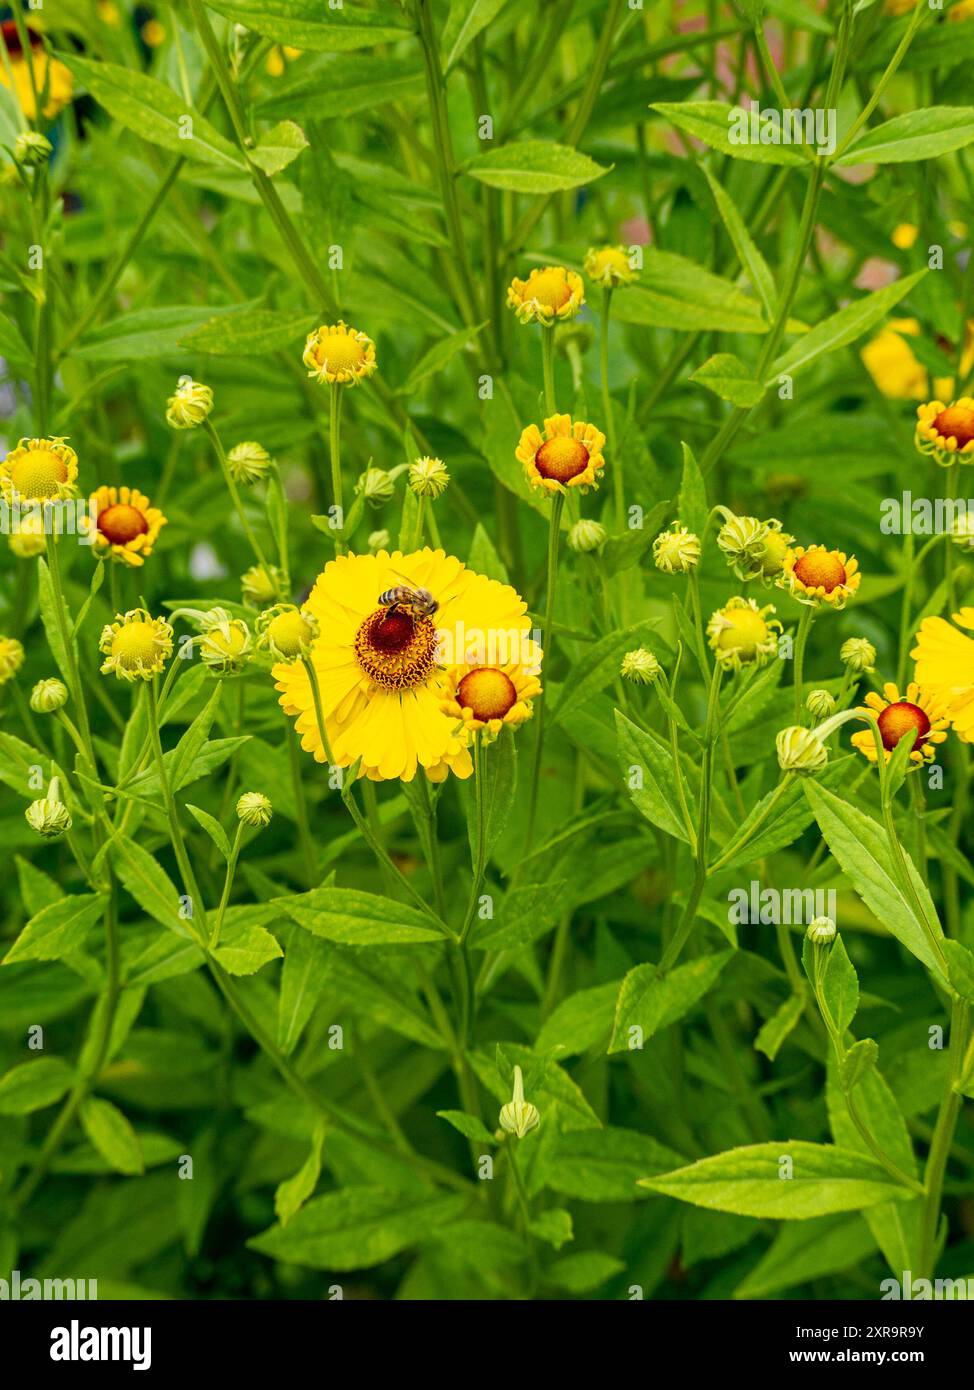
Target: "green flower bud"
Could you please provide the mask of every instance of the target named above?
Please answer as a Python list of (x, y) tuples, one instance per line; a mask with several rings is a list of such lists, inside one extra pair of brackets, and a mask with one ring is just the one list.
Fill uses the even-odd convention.
[(791, 726), (779, 732), (776, 739), (776, 748), (780, 769), (802, 775), (808, 775), (819, 771), (828, 762), (828, 753), (826, 747), (812, 731), (800, 726)]
[(816, 945), (825, 945), (833, 941), (836, 935), (836, 924), (831, 918), (823, 916), (814, 919), (807, 928), (806, 935), (809, 941)]
[(850, 671), (857, 674), (870, 673), (874, 670), (877, 657), (876, 649), (872, 643), (864, 638), (850, 638), (843, 643), (840, 652), (840, 658)]
[(408, 480), (410, 488), (416, 496), (435, 499), (441, 496), (449, 484), (450, 476), (447, 468), (441, 459), (425, 456), (418, 459), (409, 467)]
[(48, 678), (37, 682), (31, 692), (29, 703), (32, 710), (38, 713), (52, 713), (62, 708), (68, 700), (68, 690), (64, 683), (56, 678)]
[(514, 1066), (514, 1083), (512, 1100), (503, 1106), (500, 1112), (499, 1122), (502, 1129), (520, 1139), (540, 1124), (540, 1114), (536, 1107), (524, 1099), (523, 1077), (520, 1066)]
[(57, 839), (70, 830), (73, 822), (68, 808), (60, 799), (59, 779), (55, 777), (50, 782), (47, 794), (44, 798), (34, 801), (25, 812), (25, 818), (32, 829), (45, 839)]
[(230, 450), (227, 456), (228, 467), (232, 478), (239, 484), (252, 485), (265, 477), (270, 469), (272, 460), (266, 449), (256, 441), (247, 441), (236, 445)]
[(53, 151), (53, 147), (50, 141), (40, 133), (35, 131), (24, 131), (16, 137), (14, 148), (14, 156), (17, 163), (24, 168), (38, 168), (47, 163)]
[(236, 812), (239, 819), (246, 825), (256, 828), (263, 828), (270, 822), (273, 812), (272, 802), (261, 792), (248, 792), (241, 795), (236, 804)]
[(835, 713), (836, 703), (834, 698), (827, 690), (817, 689), (810, 692), (806, 699), (806, 706), (815, 720), (825, 720)]
[(647, 648), (641, 647), (625, 653), (621, 663), (620, 673), (623, 678), (638, 684), (648, 685), (658, 679), (662, 671), (661, 665), (653, 652)]
[(214, 401), (212, 389), (208, 386), (195, 382), (191, 377), (182, 377), (179, 382), (175, 392), (167, 402), (166, 421), (173, 429), (189, 429), (198, 427), (206, 421), (213, 407)]
[(581, 519), (572, 526), (567, 537), (569, 547), (577, 553), (589, 553), (599, 551), (605, 543), (607, 536), (606, 528), (600, 523), (593, 520)]

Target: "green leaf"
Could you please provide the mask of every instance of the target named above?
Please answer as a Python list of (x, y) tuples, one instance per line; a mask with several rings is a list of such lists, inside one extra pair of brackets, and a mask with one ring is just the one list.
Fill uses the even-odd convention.
[(4, 957), (3, 965), (30, 960), (55, 960), (79, 950), (83, 945), (91, 928), (101, 916), (108, 900), (105, 894), (81, 894), (65, 897), (43, 908), (30, 919)]
[(829, 952), (822, 983), (823, 997), (841, 1038), (851, 1025), (859, 1006), (859, 987), (857, 974), (849, 958), (840, 934), (836, 937)]
[(689, 379), (705, 387), (721, 398), (739, 407), (749, 408), (758, 404), (763, 397), (766, 387), (756, 380), (747, 366), (732, 353), (720, 353), (712, 356), (691, 374)]
[[(617, 710), (615, 714), (619, 759), (624, 781), (634, 805), (647, 820), (677, 839), (689, 844), (689, 839), (680, 809), (676, 786), (676, 774), (670, 750), (661, 740), (638, 727)], [(687, 797), (691, 818), (694, 807), (688, 788)]]
[(898, 302), (907, 296), (926, 274), (927, 270), (923, 269), (853, 302), (838, 311), (801, 336), (795, 344), (773, 363), (767, 379), (768, 386), (782, 375), (792, 375), (826, 353), (830, 354), (853, 342), (881, 322)]
[(333, 117), (349, 118), (363, 111), (372, 113), (390, 101), (407, 101), (422, 95), (424, 88), (423, 68), (417, 51), (416, 56), (367, 54), (346, 54), (335, 52), (317, 60), (306, 60), (295, 68), (295, 78), (285, 77), (274, 84), (271, 93), (259, 105), (258, 114), (270, 117), (324, 121)]
[(547, 194), (578, 187), (598, 179), (610, 171), (574, 148), (542, 140), (528, 140), (504, 145), (472, 157), (462, 167), (462, 171), (490, 187), (516, 193)]
[[(692, 101), (676, 103), (654, 103), (651, 107), (679, 129), (726, 155), (751, 162), (780, 165), (807, 166), (809, 162), (808, 147), (779, 143), (763, 144), (750, 138), (748, 110), (718, 101)], [(734, 140), (731, 134), (742, 130), (744, 138)]]
[(559, 1134), (553, 1142), (539, 1157), (546, 1186), (562, 1194), (587, 1202), (637, 1201), (642, 1195), (637, 1182), (648, 1172), (665, 1172), (671, 1164), (681, 1162), (680, 1156), (648, 1135), (619, 1127), (607, 1127), (600, 1129), (573, 1130)]
[(837, 167), (870, 163), (884, 164), (932, 159), (954, 152), (974, 141), (974, 107), (935, 106), (922, 108), (904, 113), (862, 133), (842, 155), (833, 161)]
[(773, 1061), (781, 1047), (801, 1019), (804, 1008), (804, 999), (799, 995), (794, 994), (789, 996), (772, 1016), (766, 1020), (754, 1040), (754, 1047)]
[(122, 884), (146, 913), (183, 939), (192, 939), (192, 933), (180, 913), (182, 905), (179, 892), (157, 860), (138, 844), (124, 836), (115, 834), (112, 839), (110, 852), (115, 869)]
[(612, 1053), (627, 1050), (630, 1045), (630, 1030), (640, 1028), (643, 1041), (685, 1015), (713, 986), (733, 952), (727, 950), (684, 963), (662, 976), (657, 966), (649, 963), (637, 966), (625, 976), (618, 994), (613, 1032), (608, 1051)]
[[(804, 790), (829, 849), (859, 895), (880, 923), (945, 984), (944, 973), (913, 906), (899, 885), (884, 831), (874, 820), (837, 796), (809, 780), (804, 783)], [(938, 938), (943, 938), (930, 895), (905, 851), (904, 858), (913, 889)]]
[(91, 1097), (84, 1101), (80, 1109), (80, 1120), (86, 1135), (95, 1149), (114, 1170), (126, 1175), (138, 1175), (144, 1173), (144, 1160), (140, 1143), (128, 1120), (117, 1107), (103, 1099)]
[(377, 1187), (355, 1186), (312, 1199), (284, 1226), (275, 1226), (247, 1243), (254, 1249), (272, 1258), (312, 1268), (341, 1271), (365, 1268), (381, 1263), (401, 1251), (426, 1239), (436, 1228), (460, 1217), (469, 1206), (469, 1199), (461, 1195), (444, 1196), (396, 1193)]
[(262, 134), (256, 147), (249, 152), (250, 161), (267, 175), (272, 177), (286, 168), (308, 147), (309, 143), (302, 129), (294, 121), (284, 120), (275, 125), (271, 130)]
[(397, 390), (397, 395), (412, 395), (427, 378), (442, 370), (457, 356), (466, 349), (469, 342), (478, 335), (486, 325), (486, 320), (478, 325), (463, 328), (442, 338), (430, 348), (412, 368), (406, 381)]
[(648, 248), (639, 282), (613, 298), (612, 315), (614, 321), (645, 326), (704, 332), (719, 331), (764, 334), (769, 329), (758, 302), (732, 281), (708, 271), (684, 256)]
[(551, 1208), (541, 1212), (529, 1222), (528, 1228), (531, 1234), (558, 1249), (573, 1238), (573, 1226), (571, 1214), (563, 1208)]
[(941, 944), (946, 957), (950, 984), (960, 997), (974, 1002), (974, 951), (957, 940), (945, 939)]
[(314, 52), (344, 52), (406, 38), (411, 31), (406, 17), (395, 13), (390, 6), (383, 6), (381, 12), (366, 10), (359, 4), (333, 8), (320, 0), (215, 0), (210, 7), (233, 21), (280, 44)]
[(783, 1225), (760, 1260), (735, 1289), (733, 1295), (735, 1299), (762, 1299), (813, 1279), (837, 1273), (857, 1265), (874, 1250), (875, 1242), (861, 1215), (823, 1216), (800, 1223)]
[(479, 1118), (461, 1111), (453, 1110), (441, 1110), (436, 1112), (437, 1116), (445, 1121), (466, 1138), (477, 1143), (493, 1146), (498, 1142)]
[(299, 1170), (290, 1178), (280, 1183), (275, 1192), (275, 1212), (282, 1229), (312, 1195), (320, 1177), (322, 1154), (325, 1135), (325, 1123), (319, 1119), (313, 1132), (310, 1152)]
[(62, 899), (63, 892), (51, 877), (18, 854), (15, 858), (21, 897), (28, 915), (32, 916)]
[[(40, 612), (46, 638), (59, 670), (70, 690), (72, 689), (71, 666), (68, 647), (62, 635), (64, 631), (71, 632), (71, 618), (66, 601), (62, 600), (60, 606), (63, 622), (58, 619), (58, 601), (53, 582), (45, 558), (39, 557), (37, 565)], [(72, 643), (76, 656), (77, 652), (76, 644)]]
[(180, 345), (188, 349), (220, 356), (257, 356), (284, 350), (303, 339), (314, 325), (315, 319), (304, 310), (273, 310), (265, 308), (253, 308), (246, 305), (228, 312), (222, 312), (191, 328), (179, 338)]
[(874, 1039), (862, 1039), (855, 1043), (842, 1058), (841, 1073), (842, 1089), (848, 1092), (855, 1088), (877, 1064), (879, 1049)]
[(25, 342), (18, 327), (12, 320), (0, 314), (0, 357), (13, 366), (22, 367), (28, 367), (32, 365), (33, 360), (31, 351)]
[(597, 1044), (608, 1040), (612, 1030), (616, 1004), (621, 982), (616, 980), (609, 983), (578, 991), (561, 1002), (545, 1021), (536, 1039), (535, 1048), (539, 1053), (558, 1051), (564, 1056), (579, 1055)]
[(74, 1081), (74, 1069), (60, 1058), (52, 1057), (27, 1061), (14, 1067), (0, 1079), (0, 1115), (12, 1116), (29, 1114), (56, 1103), (70, 1088)]
[[(512, 729), (504, 728), (493, 744), (483, 747), (480, 754), (480, 775), (483, 785), (485, 849), (488, 861), (494, 847), (505, 829), (514, 803), (517, 784), (517, 754), (515, 738)], [(463, 788), (468, 822), (468, 832), (472, 854), (476, 853), (476, 794), (475, 779), (470, 778)]]
[(243, 172), (247, 167), (238, 152), (204, 117), (190, 108), (184, 98), (140, 69), (134, 70), (113, 64), (88, 60), (71, 51), (62, 51), (57, 55), (74, 72), (97, 102), (117, 121), (140, 137), (190, 161)]
[(769, 322), (775, 318), (777, 305), (777, 296), (771, 272), (764, 258), (751, 237), (743, 218), (728, 193), (704, 164), (703, 170), (719, 213), (730, 238), (742, 267), (760, 298)]
[(646, 641), (659, 626), (659, 618), (648, 618), (611, 632), (588, 646), (582, 658), (574, 665), (565, 681), (557, 704), (550, 715), (552, 719), (564, 723), (574, 711), (619, 676), (620, 660), (625, 653)]
[(679, 520), (702, 539), (707, 525), (708, 513), (706, 484), (694, 454), (687, 444), (682, 444), (682, 477), (677, 509)]
[(852, 1150), (788, 1139), (731, 1149), (672, 1172), (640, 1179), (641, 1186), (701, 1207), (748, 1216), (781, 1220), (800, 1220), (868, 1207), (877, 1203), (908, 1198), (911, 1190), (895, 1182), (879, 1164)]
[(210, 837), (225, 860), (229, 860), (231, 853), (231, 846), (226, 832), (221, 824), (211, 815), (202, 809), (186, 802), (186, 808)]
[(312, 934), (346, 945), (366, 946), (415, 944), (443, 940), (443, 933), (431, 926), (429, 917), (409, 907), (381, 896), (356, 890), (331, 887), (315, 889), (307, 893), (273, 900), (274, 904)]
[(442, 34), (443, 66), (445, 71), (450, 71), (471, 43), (501, 11), (508, 0), (451, 0), (450, 11)]
[(255, 924), (244, 924), (238, 931), (226, 931), (214, 954), (220, 965), (231, 975), (245, 976), (254, 974), (270, 961), (281, 957), (283, 952), (276, 938), (262, 926)]
[(577, 1294), (593, 1291), (625, 1268), (624, 1262), (614, 1256), (598, 1251), (572, 1253), (554, 1262), (544, 1270), (544, 1280), (555, 1287)]
[(295, 926), (287, 937), (278, 1003), (277, 1036), (278, 1045), (286, 1057), (291, 1054), (312, 1014), (315, 1006), (329, 979), (329, 967), (333, 948), (326, 942)]
[(116, 362), (127, 363), (159, 357), (185, 358), (183, 342), (194, 329), (240, 315), (241, 311), (238, 306), (222, 311), (206, 306), (174, 306), (166, 305), (125, 314), (85, 336), (83, 346), (73, 349), (72, 355), (87, 361)]

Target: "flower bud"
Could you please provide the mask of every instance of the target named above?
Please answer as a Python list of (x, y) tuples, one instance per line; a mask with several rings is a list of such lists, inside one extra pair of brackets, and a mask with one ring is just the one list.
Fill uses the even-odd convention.
[(39, 132), (30, 130), (20, 133), (16, 138), (14, 148), (14, 156), (18, 165), (25, 168), (38, 168), (47, 163), (53, 151), (53, 147), (50, 141)]
[(198, 427), (206, 421), (213, 407), (214, 401), (212, 389), (208, 386), (195, 382), (191, 377), (184, 377), (179, 380), (175, 393), (167, 401), (166, 421), (173, 429), (189, 429)]
[(241, 795), (236, 804), (236, 812), (238, 817), (245, 825), (256, 828), (263, 828), (270, 822), (273, 812), (272, 802), (261, 792), (248, 792)]
[(375, 553), (380, 550), (388, 549), (391, 542), (390, 533), (385, 529), (380, 529), (370, 533), (367, 543), (370, 553)]
[(810, 692), (806, 699), (806, 706), (815, 720), (825, 720), (835, 713), (836, 703), (834, 698), (827, 690), (817, 689)]
[(25, 812), (25, 818), (32, 829), (44, 839), (57, 839), (71, 829), (72, 817), (67, 807), (60, 799), (59, 779), (55, 776), (50, 782), (47, 797), (34, 801)]
[(581, 519), (572, 526), (567, 537), (569, 547), (577, 553), (588, 553), (599, 551), (607, 539), (607, 533), (605, 527), (597, 521), (585, 519)]
[(31, 709), (37, 713), (52, 713), (62, 708), (68, 700), (68, 690), (64, 683), (55, 677), (39, 680), (32, 689), (29, 701)]
[(523, 1078), (520, 1066), (515, 1066), (514, 1071), (513, 1099), (503, 1106), (500, 1112), (499, 1122), (502, 1129), (520, 1139), (540, 1124), (540, 1114), (536, 1107), (524, 1099)]
[(874, 670), (877, 657), (876, 649), (872, 643), (864, 638), (850, 638), (843, 643), (840, 652), (840, 658), (850, 671), (857, 674), (870, 673)]
[(435, 499), (441, 496), (449, 484), (450, 476), (447, 468), (443, 461), (437, 458), (424, 456), (419, 458), (409, 467), (408, 480), (410, 488), (416, 496)]
[(802, 775), (814, 774), (827, 764), (828, 754), (826, 747), (812, 731), (800, 726), (791, 726), (779, 732), (776, 739), (776, 747), (779, 765), (782, 770)]
[(227, 461), (230, 474), (234, 481), (243, 485), (252, 485), (265, 477), (271, 466), (271, 457), (262, 445), (254, 441), (245, 441), (234, 446), (227, 455)]
[(32, 558), (45, 553), (46, 546), (43, 517), (39, 512), (20, 516), (18, 527), (10, 532), (8, 538), (9, 547), (16, 557), (26, 559)]
[(257, 621), (258, 644), (265, 647), (276, 657), (285, 662), (308, 656), (318, 629), (317, 621), (308, 610), (300, 610), (295, 605), (280, 604), (262, 612)]
[(626, 250), (621, 246), (607, 246), (602, 248), (589, 248), (584, 260), (584, 271), (590, 280), (606, 289), (613, 289), (630, 284), (636, 277), (636, 272), (631, 264)]
[(391, 499), (394, 493), (395, 481), (391, 474), (387, 470), (371, 467), (362, 473), (356, 485), (356, 492), (361, 494), (365, 501), (376, 507), (380, 507)]
[(648, 685), (658, 679), (662, 671), (661, 665), (653, 652), (644, 646), (625, 653), (621, 663), (620, 673), (623, 678), (637, 684)]
[(954, 544), (964, 551), (974, 551), (974, 515), (966, 510), (954, 520), (951, 530), (951, 538)]
[(249, 627), (243, 620), (231, 618), (225, 609), (215, 608), (207, 614), (202, 624), (202, 634), (197, 642), (200, 657), (208, 669), (215, 674), (224, 676), (239, 674), (249, 662), (253, 644)]
[(657, 568), (666, 574), (687, 573), (696, 567), (700, 560), (701, 546), (699, 538), (676, 520), (670, 528), (657, 536), (653, 543), (653, 557)]
[(735, 515), (720, 528), (717, 537), (718, 546), (739, 578), (745, 580), (761, 573), (768, 532), (767, 524), (752, 516), (739, 516)]
[(254, 565), (241, 576), (242, 601), (250, 607), (262, 608), (274, 602), (281, 595), (283, 584), (283, 577), (279, 569), (273, 566)]
[(825, 945), (833, 941), (836, 935), (836, 924), (832, 919), (826, 916), (815, 917), (808, 927), (806, 933), (808, 940), (816, 945)]

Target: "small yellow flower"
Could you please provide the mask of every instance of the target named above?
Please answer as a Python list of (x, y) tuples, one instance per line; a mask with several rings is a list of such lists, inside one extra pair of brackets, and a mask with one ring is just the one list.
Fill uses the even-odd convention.
[(263, 794), (259, 792), (246, 792), (239, 797), (236, 806), (236, 812), (238, 817), (244, 824), (254, 828), (262, 828), (269, 824), (273, 814), (272, 802)]
[(5, 684), (14, 677), (23, 664), (25, 655), (23, 646), (18, 639), (6, 637), (0, 637), (0, 685)]
[(22, 438), (14, 449), (8, 453), (0, 469), (0, 489), (6, 501), (53, 501), (73, 497), (77, 490), (75, 485), (78, 474), (77, 454), (62, 437), (47, 438)]
[(662, 667), (654, 653), (649, 649), (641, 647), (625, 653), (620, 666), (620, 673), (622, 677), (636, 684), (648, 685), (658, 679), (662, 672)]
[(271, 608), (264, 610), (257, 619), (256, 627), (259, 646), (266, 649), (280, 661), (291, 661), (310, 655), (311, 645), (318, 634), (317, 621), (310, 612), (288, 604), (279, 604)]
[(870, 673), (874, 670), (877, 657), (876, 648), (867, 638), (849, 638), (843, 643), (840, 652), (840, 660), (852, 672), (856, 674)]
[(593, 425), (580, 421), (573, 422), (568, 414), (552, 416), (545, 420), (543, 434), (534, 423), (523, 430), (515, 456), (523, 465), (530, 484), (554, 492), (563, 491), (567, 488), (598, 486), (598, 475), (604, 466), (603, 448), (606, 436)]
[(951, 616), (955, 626), (940, 617), (928, 617), (921, 623), (911, 655), (916, 661), (915, 676), (920, 689), (935, 703), (946, 708), (952, 727), (963, 742), (974, 743), (974, 641), (956, 629), (974, 630), (974, 607), (965, 607)]
[[(909, 757), (916, 766), (933, 761), (936, 755), (936, 745), (945, 741), (949, 721), (946, 708), (915, 683), (910, 683), (903, 698), (895, 684), (885, 683), (882, 695), (871, 691), (865, 696), (864, 709), (876, 715), (886, 763), (903, 736), (915, 730), (916, 738)], [(878, 761), (874, 734), (871, 727), (854, 733), (850, 743), (872, 763)]]
[(955, 23), (970, 19), (974, 19), (974, 0), (959, 0), (949, 11), (947, 17), (948, 22)]
[(348, 327), (342, 320), (335, 325), (320, 327), (308, 335), (302, 361), (308, 369), (308, 375), (321, 382), (355, 386), (373, 374), (377, 367), (374, 342), (364, 333)]
[(592, 248), (587, 252), (584, 262), (584, 270), (587, 277), (594, 283), (606, 289), (612, 289), (631, 284), (636, 277), (636, 272), (630, 262), (628, 254), (622, 246), (607, 246), (600, 249)]
[(808, 606), (818, 607), (823, 602), (839, 611), (858, 590), (861, 582), (857, 559), (839, 551), (817, 544), (807, 548), (800, 546), (786, 550), (782, 572), (777, 582), (780, 587), (787, 589), (797, 601)]
[(149, 499), (139, 491), (125, 486), (120, 488), (101, 486), (89, 500), (95, 505), (97, 519), (93, 547), (97, 555), (138, 568), (152, 552), (162, 526), (166, 524), (166, 519), (160, 510), (151, 506)]
[(660, 533), (654, 540), (652, 549), (655, 566), (662, 572), (667, 574), (688, 573), (696, 567), (700, 560), (701, 546), (699, 538), (677, 520), (666, 530)]
[[(69, 69), (57, 59), (52, 58), (37, 44), (32, 44), (29, 61), (21, 51), (10, 51), (10, 68), (13, 80), (13, 90), (20, 108), (28, 120), (35, 121), (37, 110), (34, 95), (35, 86), (39, 99), (43, 100), (46, 86), (47, 96), (43, 109), (44, 119), (53, 120), (71, 100), (73, 89), (73, 78)], [(0, 64), (0, 86), (10, 88), (10, 81), (5, 64)], [(8, 39), (8, 46), (13, 47)]]
[[(927, 369), (917, 357), (911, 345), (911, 339), (920, 337), (923, 332), (920, 322), (914, 318), (893, 319), (862, 349), (861, 358), (882, 393), (892, 399), (926, 400), (931, 390)], [(962, 378), (966, 376), (974, 362), (974, 340), (969, 322), (965, 334), (965, 346), (961, 362)], [(932, 390), (937, 395), (949, 395), (953, 388), (953, 379), (949, 377), (934, 378)]]
[(266, 568), (261, 565), (254, 565), (241, 576), (241, 586), (243, 602), (249, 607), (262, 608), (273, 603), (280, 597), (284, 587), (284, 576), (276, 566), (271, 565)]
[(773, 605), (758, 606), (755, 600), (735, 596), (712, 614), (707, 627), (708, 640), (718, 662), (726, 669), (738, 671), (745, 665), (763, 665), (777, 652), (778, 636), (782, 629), (781, 621), (767, 616), (776, 611)]
[(532, 269), (525, 281), (514, 277), (508, 290), (507, 305), (514, 309), (519, 321), (524, 324), (536, 321), (546, 326), (572, 318), (578, 313), (584, 303), (584, 290), (581, 276), (558, 265)]
[(917, 238), (919, 229), (914, 224), (906, 223), (900, 223), (893, 231), (891, 238), (893, 245), (902, 250), (909, 249), (913, 246)]
[(205, 422), (213, 407), (214, 402), (213, 391), (209, 386), (195, 382), (191, 377), (184, 377), (179, 380), (175, 393), (167, 401), (166, 422), (174, 429), (188, 429), (197, 428)]
[(145, 609), (137, 608), (116, 616), (115, 622), (105, 625), (101, 635), (99, 649), (106, 658), (100, 669), (103, 675), (113, 673), (120, 679), (129, 681), (148, 680), (161, 671), (172, 652), (173, 629), (165, 619), (152, 617)]
[(44, 521), (40, 510), (21, 515), (14, 530), (9, 534), (8, 541), (11, 551), (19, 558), (29, 559), (44, 553), (46, 547)]
[(444, 462), (438, 458), (425, 456), (419, 458), (409, 467), (408, 480), (410, 488), (416, 496), (434, 499), (439, 497), (445, 492), (450, 480), (449, 472)]
[(782, 530), (781, 522), (774, 518), (763, 521), (755, 517), (735, 515), (725, 522), (718, 533), (717, 542), (728, 563), (739, 579), (745, 582), (759, 577), (767, 581), (780, 573), (787, 548), (795, 539)]
[(957, 462), (968, 464), (974, 462), (974, 398), (964, 396), (946, 406), (939, 399), (917, 407), (918, 421), (915, 432), (915, 444), (920, 453), (932, 457), (940, 466), (948, 467)]
[(225, 676), (239, 674), (249, 662), (253, 645), (250, 629), (243, 620), (232, 618), (224, 609), (216, 608), (209, 611), (204, 620), (202, 633), (196, 641), (200, 656), (208, 670), (217, 675)]
[(523, 645), (519, 660), (495, 666), (467, 663), (452, 667), (446, 672), (443, 711), (459, 720), (468, 731), (486, 730), (491, 737), (497, 737), (503, 725), (519, 726), (532, 716), (532, 701), (541, 691), (541, 684), (537, 674), (541, 665), (541, 649), (529, 639)]
[(272, 460), (270, 454), (259, 442), (247, 441), (235, 445), (227, 455), (227, 463), (231, 476), (236, 483), (244, 485), (252, 485), (264, 478), (270, 469)]
[(152, 48), (160, 47), (165, 42), (166, 34), (165, 26), (156, 18), (150, 18), (141, 27), (141, 36), (147, 47)]

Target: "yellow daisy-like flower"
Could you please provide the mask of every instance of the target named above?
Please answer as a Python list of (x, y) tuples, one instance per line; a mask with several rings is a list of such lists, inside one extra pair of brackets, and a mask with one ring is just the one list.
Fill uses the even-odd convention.
[(311, 645), (317, 634), (317, 623), (310, 612), (289, 604), (279, 604), (262, 612), (257, 619), (258, 646), (269, 650), (278, 660), (291, 661), (310, 653)]
[(162, 526), (166, 524), (166, 519), (160, 510), (152, 506), (148, 498), (137, 490), (124, 486), (119, 488), (102, 486), (89, 499), (95, 505), (97, 518), (93, 548), (98, 555), (138, 568), (152, 552)]
[(915, 432), (915, 443), (920, 453), (932, 457), (941, 466), (948, 467), (957, 462), (968, 464), (974, 462), (974, 398), (965, 396), (947, 405), (937, 400), (919, 406), (917, 410), (918, 421)]
[(601, 248), (590, 248), (585, 257), (583, 270), (590, 280), (606, 289), (612, 289), (632, 283), (636, 276), (636, 272), (631, 265), (626, 250), (621, 246), (608, 246)]
[(799, 546), (786, 550), (778, 585), (789, 590), (794, 598), (805, 605), (817, 607), (823, 602), (838, 610), (842, 609), (850, 597), (856, 593), (861, 582), (857, 559), (817, 543), (807, 548)]
[(593, 425), (580, 421), (573, 422), (568, 414), (552, 416), (545, 420), (543, 434), (534, 423), (523, 430), (515, 456), (523, 464), (530, 484), (555, 493), (573, 487), (598, 487), (598, 473), (604, 468), (603, 448), (605, 444), (605, 435)]
[[(24, 115), (32, 121), (36, 118), (37, 110), (34, 94), (35, 87), (39, 99), (44, 101), (43, 118), (50, 120), (57, 116), (71, 100), (73, 89), (73, 78), (69, 69), (57, 59), (50, 58), (39, 44), (32, 44), (29, 59), (24, 56), (14, 33), (8, 36), (5, 25), (5, 36), (10, 54), (10, 69), (13, 81), (13, 91)], [(0, 64), (0, 85), (9, 88), (11, 84), (4, 64)], [(45, 86), (47, 94), (44, 100)]]
[(120, 679), (130, 681), (150, 679), (161, 671), (173, 648), (173, 629), (165, 619), (152, 617), (145, 609), (137, 608), (116, 616), (115, 622), (104, 625), (98, 648), (106, 658), (100, 669), (103, 675), (113, 673)]
[(652, 550), (655, 565), (662, 572), (667, 574), (688, 573), (696, 567), (699, 562), (701, 554), (701, 544), (699, 538), (677, 519), (654, 539)]
[[(919, 687), (939, 704), (945, 706), (953, 729), (963, 742), (974, 742), (974, 642), (941, 617), (927, 617), (921, 624), (911, 655), (916, 662), (915, 676)], [(974, 630), (974, 607), (965, 607), (952, 615), (953, 623), (969, 631)]]
[(303, 355), (303, 361), (310, 376), (321, 382), (355, 386), (373, 374), (377, 367), (374, 342), (364, 333), (349, 327), (342, 320), (335, 325), (320, 327), (308, 335)]
[(8, 541), (11, 551), (19, 558), (32, 558), (44, 553), (46, 547), (43, 515), (38, 511), (31, 511), (20, 516), (16, 528), (9, 533)]
[(504, 725), (518, 726), (532, 716), (532, 699), (541, 692), (541, 683), (537, 674), (541, 665), (541, 649), (529, 638), (524, 644), (523, 659), (493, 666), (469, 662), (451, 668), (447, 674), (443, 708), (452, 717), (461, 721), (466, 729), (472, 732), (486, 730), (489, 736), (496, 737)]
[(20, 641), (14, 638), (0, 637), (0, 685), (5, 684), (14, 677), (24, 662), (24, 648)]
[(707, 627), (708, 640), (718, 662), (726, 669), (737, 671), (749, 664), (763, 665), (777, 652), (778, 636), (782, 629), (781, 621), (768, 616), (776, 612), (773, 605), (760, 606), (752, 599), (738, 596), (730, 599), (724, 606), (713, 613)]
[(239, 674), (249, 662), (253, 645), (252, 637), (248, 626), (243, 620), (232, 618), (224, 609), (213, 609), (209, 614), (202, 634), (195, 640), (203, 663), (214, 674), (224, 676)]
[[(884, 761), (888, 763), (892, 753), (902, 737), (912, 731), (917, 733), (909, 758), (916, 766), (933, 761), (936, 755), (936, 745), (946, 740), (949, 721), (946, 708), (927, 691), (922, 691), (917, 683), (910, 683), (902, 697), (897, 686), (888, 682), (883, 686), (883, 695), (870, 691), (865, 697), (863, 709), (876, 715), (884, 753)], [(870, 728), (855, 732), (850, 743), (872, 763), (878, 761), (874, 733)]]
[[(502, 666), (521, 657), (531, 628), (524, 600), (509, 586), (477, 574), (441, 550), (426, 549), (408, 554), (345, 555), (328, 562), (304, 605), (320, 626), (309, 657), (318, 685), (328, 744), (335, 763), (347, 767), (360, 758), (362, 773), (372, 780), (412, 779), (420, 767), (434, 780), (441, 780), (449, 769), (462, 778), (472, 773), (467, 730), (443, 710), (446, 670), (473, 660), (475, 652), (480, 665)], [(294, 717), (303, 748), (324, 763), (328, 755), (319, 730), (309, 675), (301, 662), (281, 663), (272, 669), (286, 714)], [(396, 589), (426, 589), (438, 605), (430, 617), (407, 600), (391, 601), (387, 595)]]
[(578, 273), (557, 265), (533, 269), (525, 281), (514, 277), (508, 290), (507, 305), (514, 309), (519, 321), (524, 324), (536, 321), (546, 326), (573, 318), (584, 304), (584, 286)]
[(0, 467), (0, 490), (6, 501), (52, 501), (75, 496), (78, 472), (77, 455), (63, 437), (41, 438), (25, 438), (9, 453)]

